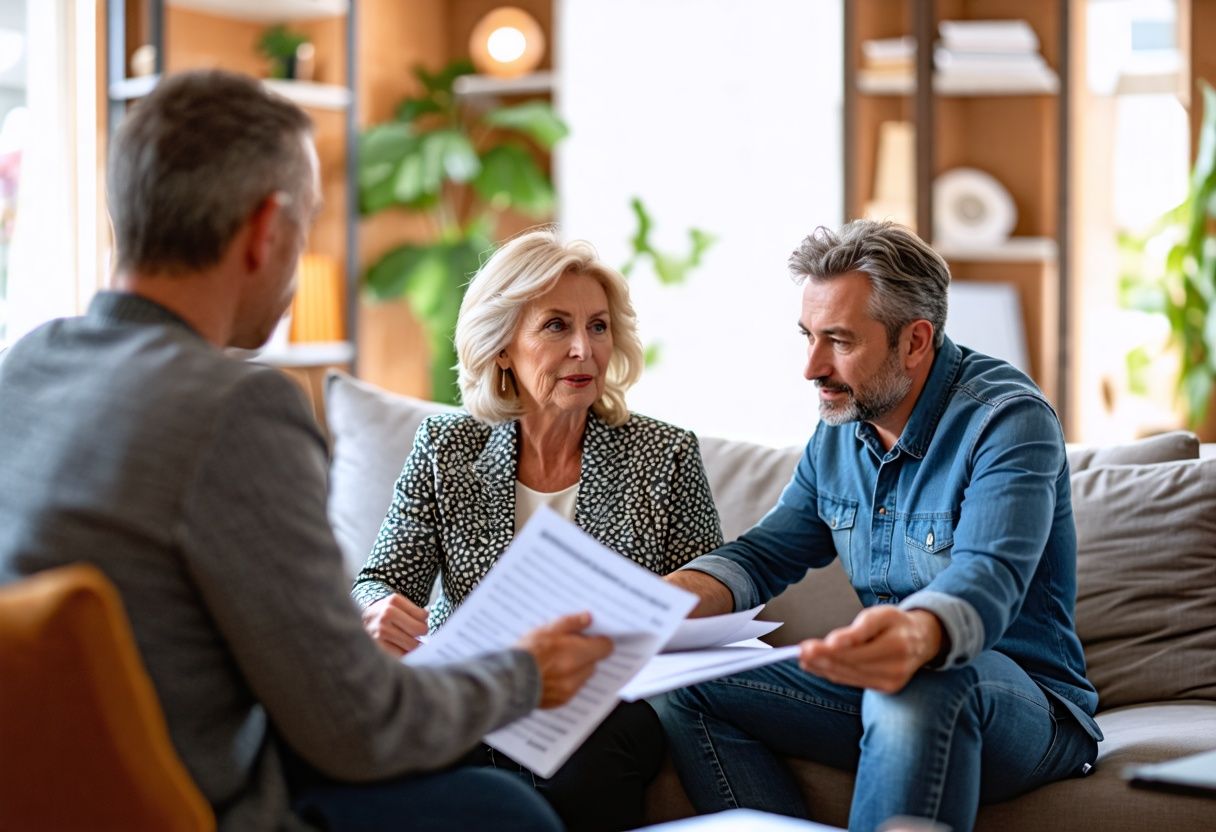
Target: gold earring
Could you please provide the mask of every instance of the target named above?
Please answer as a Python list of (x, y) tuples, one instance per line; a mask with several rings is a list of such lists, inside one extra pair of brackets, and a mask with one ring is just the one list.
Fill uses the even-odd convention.
[(507, 392), (507, 369), (500, 369), (500, 393), (505, 396)]

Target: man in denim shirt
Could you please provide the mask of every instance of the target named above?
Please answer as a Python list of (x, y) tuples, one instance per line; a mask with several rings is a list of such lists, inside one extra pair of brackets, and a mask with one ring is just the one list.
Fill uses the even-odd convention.
[(742, 806), (806, 817), (801, 791), (780, 757), (793, 755), (857, 772), (849, 829), (869, 831), (895, 815), (939, 820), (961, 831), (973, 827), (979, 803), (1007, 799), (1047, 782), (1085, 772), (1093, 761), (1101, 734), (1092, 716), (1097, 702), (1074, 626), (1076, 542), (1064, 441), (1057, 416), (1034, 383), (1011, 365), (956, 345), (944, 336), (949, 275), (945, 261), (916, 236), (895, 224), (856, 220), (837, 233), (820, 227), (791, 255), (791, 272), (805, 286), (799, 327), (807, 340), (806, 378), (819, 388), (821, 420), (778, 504), (748, 533), (667, 578), (702, 597), (695, 616), (750, 608), (775, 596), (806, 573), (839, 558), (865, 608), (850, 625), (802, 643), (798, 663), (784, 662), (673, 693), (663, 715), (681, 778), (697, 810), (707, 812)]

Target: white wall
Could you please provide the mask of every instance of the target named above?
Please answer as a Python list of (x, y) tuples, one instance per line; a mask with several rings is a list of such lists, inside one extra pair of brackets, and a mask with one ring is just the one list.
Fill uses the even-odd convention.
[(640, 195), (656, 219), (654, 238), (661, 248), (686, 250), (686, 228), (697, 225), (720, 238), (685, 287), (660, 287), (648, 269), (637, 269), (631, 281), (645, 341), (662, 340), (663, 358), (631, 393), (630, 408), (709, 434), (777, 444), (802, 444), (817, 421), (814, 388), (801, 377), (805, 343), (797, 333), (800, 293), (786, 272), (786, 257), (814, 226), (840, 224), (842, 195), (842, 21), (838, 0), (557, 0), (554, 62), (558, 73), (557, 104), (572, 131), (555, 158), (563, 235), (591, 240), (609, 265), (623, 264), (634, 227), (628, 199)]

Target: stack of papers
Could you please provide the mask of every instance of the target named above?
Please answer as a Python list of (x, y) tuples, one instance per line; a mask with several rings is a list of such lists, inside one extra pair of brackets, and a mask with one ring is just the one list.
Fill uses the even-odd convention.
[[(552, 511), (543, 508), (536, 513), (494, 567), (441, 628), (402, 660), (408, 664), (429, 665), (449, 663), (512, 647), (526, 633), (565, 614), (590, 611), (593, 623), (587, 632), (609, 636), (615, 643), (613, 654), (603, 661), (577, 695), (560, 708), (536, 711), (486, 736), (486, 742), (543, 777), (551, 777), (622, 698), (636, 699), (797, 655), (797, 647), (774, 650), (754, 640), (780, 624), (753, 620), (760, 608), (725, 616), (685, 621), (698, 598), (607, 548)], [(672, 650), (655, 659), (666, 645)], [(740, 641), (761, 646), (737, 646)]]
[(1055, 92), (1058, 88), (1058, 78), (1039, 53), (1039, 39), (1026, 20), (945, 20), (939, 26), (941, 40), (934, 53), (936, 69), (935, 86), (938, 92), (1026, 91), (1037, 92)]
[(915, 72), (916, 40), (911, 35), (893, 38), (871, 39), (862, 41), (861, 46), (863, 60), (859, 72), (858, 83), (863, 90), (888, 85), (900, 86), (913, 84)]

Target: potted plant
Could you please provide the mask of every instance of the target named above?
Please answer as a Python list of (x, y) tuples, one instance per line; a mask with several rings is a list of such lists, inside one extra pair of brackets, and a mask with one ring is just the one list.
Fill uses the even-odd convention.
[(296, 62), (298, 51), (301, 45), (308, 43), (307, 35), (289, 30), (285, 25), (280, 24), (268, 28), (262, 35), (258, 42), (258, 51), (270, 60), (270, 77), (278, 79), (294, 79), (296, 75)]
[[(1124, 306), (1164, 315), (1169, 322), (1171, 346), (1179, 352), (1177, 391), (1189, 424), (1198, 428), (1208, 414), (1216, 377), (1216, 91), (1205, 81), (1199, 80), (1204, 104), (1198, 146), (1185, 201), (1164, 215), (1144, 235), (1120, 235), (1120, 249), (1124, 265), (1120, 286)], [(1153, 359), (1142, 347), (1130, 352), (1127, 359), (1130, 387), (1139, 393), (1147, 389), (1146, 376)], [(1154, 248), (1165, 250), (1164, 258), (1154, 263), (1147, 253)]]
[(499, 218), (509, 209), (541, 220), (551, 215), (556, 200), (551, 180), (537, 161), (538, 151), (548, 152), (569, 132), (549, 103), (538, 100), (480, 110), (453, 94), (454, 80), (474, 70), (467, 61), (457, 61), (434, 75), (421, 67), (413, 69), (423, 93), (401, 102), (392, 121), (369, 128), (360, 138), (358, 183), (360, 212), (367, 216), (394, 206), (421, 213), (430, 219), (434, 234), (426, 241), (410, 242), (391, 249), (368, 269), (364, 281), (373, 298), (386, 299), (404, 297), (426, 332), (429, 346), (433, 400), (456, 403), (458, 396), (452, 335), (466, 285), (494, 244)]

